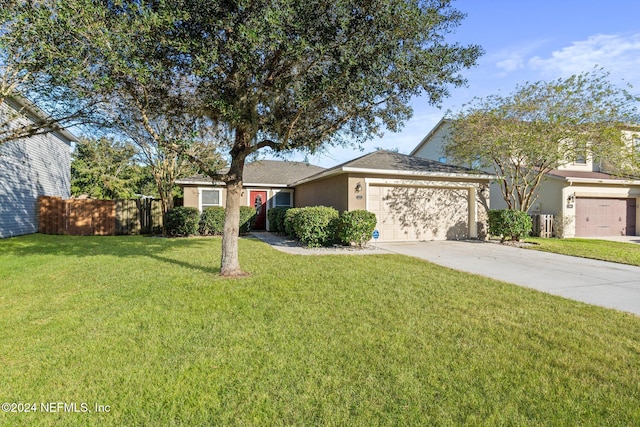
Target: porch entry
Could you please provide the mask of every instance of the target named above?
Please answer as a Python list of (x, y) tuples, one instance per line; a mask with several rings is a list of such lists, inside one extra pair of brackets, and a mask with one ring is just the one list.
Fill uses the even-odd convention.
[(267, 191), (256, 191), (250, 190), (250, 206), (252, 206), (256, 209), (257, 213), (254, 229), (259, 230), (266, 230), (266, 219)]

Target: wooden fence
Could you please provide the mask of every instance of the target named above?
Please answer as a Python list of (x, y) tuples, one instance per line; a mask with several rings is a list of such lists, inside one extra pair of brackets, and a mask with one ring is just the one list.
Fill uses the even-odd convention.
[(83, 200), (76, 199), (64, 200), (60, 197), (40, 196), (39, 201), (39, 232), (45, 234), (86, 235), (111, 235), (134, 234), (145, 234), (159, 231), (162, 227), (163, 216), (160, 201), (148, 199), (128, 200), (95, 200), (91, 199)]

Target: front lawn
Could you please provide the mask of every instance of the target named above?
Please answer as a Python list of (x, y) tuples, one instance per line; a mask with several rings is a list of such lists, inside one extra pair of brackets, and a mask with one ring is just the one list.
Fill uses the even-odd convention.
[(81, 237), (32, 235), (0, 241), (0, 402), (36, 403), (36, 413), (1, 412), (0, 425), (407, 425), (638, 425), (640, 419), (640, 318), (455, 271), (399, 255), (339, 256), (295, 256), (281, 253), (258, 241), (243, 238), (240, 243), (241, 264), (252, 276), (240, 279), (218, 278), (220, 239), (168, 239), (141, 237)]
[(608, 261), (631, 265), (640, 266), (640, 244), (591, 239), (569, 238), (565, 239), (547, 238), (528, 238), (524, 241), (536, 243), (528, 248), (532, 249), (561, 254), (581, 257)]

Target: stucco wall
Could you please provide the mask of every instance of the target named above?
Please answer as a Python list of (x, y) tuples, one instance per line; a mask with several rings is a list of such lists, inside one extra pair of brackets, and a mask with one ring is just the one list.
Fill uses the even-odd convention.
[(562, 215), (563, 201), (567, 199), (562, 196), (566, 181), (552, 178), (549, 178), (542, 182), (537, 193), (538, 197), (530, 210), (530, 214), (545, 214)]
[(332, 206), (341, 212), (349, 209), (349, 180), (346, 174), (341, 175), (307, 183), (296, 186), (294, 197), (294, 206), (299, 207), (323, 205), (324, 206)]
[(25, 234), (36, 233), (38, 229), (38, 217), (37, 200), (38, 196), (59, 196), (65, 199), (70, 198), (70, 175), (71, 149), (68, 143), (52, 135), (41, 135), (0, 145), (0, 237), (8, 237)]

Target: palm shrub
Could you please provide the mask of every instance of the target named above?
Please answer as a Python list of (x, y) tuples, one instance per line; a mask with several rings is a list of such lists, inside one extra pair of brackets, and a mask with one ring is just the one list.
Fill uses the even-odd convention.
[(200, 217), (199, 228), (200, 235), (221, 235), (223, 232), (225, 213), (225, 208), (218, 206), (213, 206), (203, 210), (203, 211)]
[(356, 210), (352, 211), (346, 211), (341, 214), (339, 218), (337, 230), (337, 236), (339, 240), (346, 244), (356, 244), (361, 247), (370, 240), (377, 221), (375, 214), (365, 210)]
[(286, 213), (290, 208), (288, 207), (276, 207), (268, 210), (267, 214), (268, 218), (270, 231), (275, 232), (285, 232), (284, 225), (284, 220)]
[(165, 215), (165, 228), (168, 235), (175, 236), (185, 236), (198, 234), (198, 227), (200, 216), (198, 209), (193, 207), (177, 207), (168, 211)]
[(489, 210), (488, 214), (489, 230), (489, 234), (500, 237), (502, 243), (509, 237), (512, 241), (519, 241), (523, 237), (529, 235), (532, 229), (532, 219), (526, 212), (508, 209), (501, 210)]

